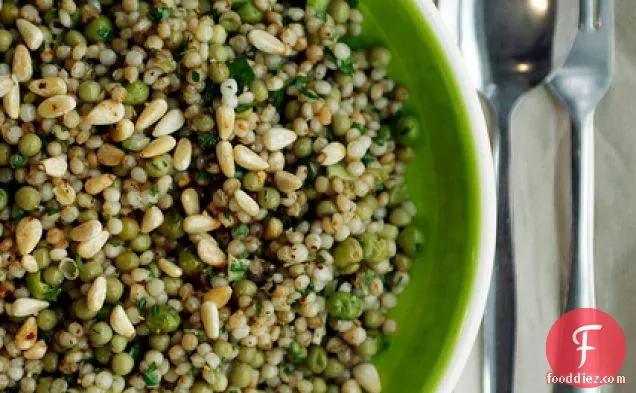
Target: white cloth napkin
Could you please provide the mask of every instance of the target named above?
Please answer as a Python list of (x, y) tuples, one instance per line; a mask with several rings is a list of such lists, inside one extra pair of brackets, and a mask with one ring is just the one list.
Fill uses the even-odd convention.
[[(514, 211), (518, 292), (518, 343), (516, 379), (516, 393), (551, 393), (554, 387), (546, 384), (546, 373), (550, 370), (545, 353), (545, 341), (550, 328), (559, 316), (567, 270), (569, 209), (569, 117), (546, 89), (542, 87), (529, 93), (515, 113), (513, 119), (513, 167)], [(622, 327), (627, 340), (628, 356), (621, 372), (627, 379), (627, 385), (607, 385), (601, 389), (603, 393), (634, 393), (636, 384), (636, 357), (632, 351), (636, 346), (636, 260), (636, 124), (636, 10), (634, 1), (616, 0), (616, 70), (612, 88), (598, 108), (595, 123), (596, 173), (595, 258), (598, 308), (612, 315)], [(477, 393), (481, 391), (481, 335), (454, 393)], [(567, 1), (567, 6), (561, 27), (567, 34), (573, 32), (570, 26), (577, 13), (572, 1)], [(457, 0), (440, 0), (441, 6), (452, 10)]]

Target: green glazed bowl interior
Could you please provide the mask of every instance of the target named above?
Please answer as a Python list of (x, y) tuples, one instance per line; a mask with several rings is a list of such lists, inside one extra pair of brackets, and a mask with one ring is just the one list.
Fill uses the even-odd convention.
[(393, 61), (388, 73), (409, 88), (410, 95), (407, 110), (420, 118), (424, 135), (416, 146), (416, 158), (407, 170), (409, 194), (418, 207), (417, 223), (427, 237), (426, 251), (413, 265), (410, 284), (399, 299), (398, 307), (391, 313), (398, 323), (398, 333), (389, 340), (389, 347), (374, 359), (382, 378), (383, 391), (390, 393), (451, 391), (472, 347), (482, 315), (490, 276), (494, 238), (494, 189), (491, 172), (492, 168), (483, 118), (476, 96), (459, 64), (459, 56), (448, 37), (441, 31), (439, 19), (432, 4), (414, 0), (361, 0), (359, 7), (365, 17), (362, 36), (352, 42), (353, 46), (386, 45), (393, 51)]

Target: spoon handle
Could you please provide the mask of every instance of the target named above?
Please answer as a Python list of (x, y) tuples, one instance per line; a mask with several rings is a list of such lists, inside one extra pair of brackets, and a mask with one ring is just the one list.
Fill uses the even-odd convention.
[(504, 108), (497, 104), (497, 129), (493, 146), (494, 161), (497, 186), (497, 229), (494, 268), (483, 324), (484, 336), (483, 393), (513, 393), (516, 338), (516, 283), (513, 248), (512, 215), (510, 180), (510, 122), (513, 105), (510, 104)]
[[(571, 159), (572, 207), (570, 270), (565, 313), (579, 308), (595, 308), (595, 288), (593, 254), (594, 182), (594, 130), (593, 126), (594, 112), (588, 114), (584, 115), (572, 114), (571, 145), (572, 154)], [(568, 385), (557, 385), (554, 393), (600, 393), (600, 388), (578, 388)]]

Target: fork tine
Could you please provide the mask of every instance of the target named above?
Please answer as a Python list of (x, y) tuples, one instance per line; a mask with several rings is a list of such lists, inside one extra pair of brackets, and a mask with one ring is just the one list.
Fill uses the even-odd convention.
[(599, 9), (599, 14), (600, 28), (612, 28), (614, 25), (614, 0), (600, 0)]
[(595, 11), (595, 0), (580, 0), (580, 18), (579, 22), (581, 28), (590, 29), (594, 29)]

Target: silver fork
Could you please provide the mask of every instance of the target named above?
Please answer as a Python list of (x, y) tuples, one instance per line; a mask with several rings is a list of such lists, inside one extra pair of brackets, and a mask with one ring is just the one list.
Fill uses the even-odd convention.
[[(580, 24), (570, 53), (564, 65), (549, 82), (550, 87), (568, 109), (571, 120), (571, 144), (572, 148), (571, 167), (572, 202), (571, 245), (570, 261), (571, 263), (565, 312), (580, 308), (595, 308), (595, 288), (593, 258), (594, 186), (594, 116), (595, 108), (608, 90), (611, 83), (614, 69), (614, 0), (600, 0), (597, 7), (594, 0), (580, 0)], [(563, 384), (556, 389), (559, 393), (584, 391)], [(586, 393), (599, 390), (585, 389)]]

